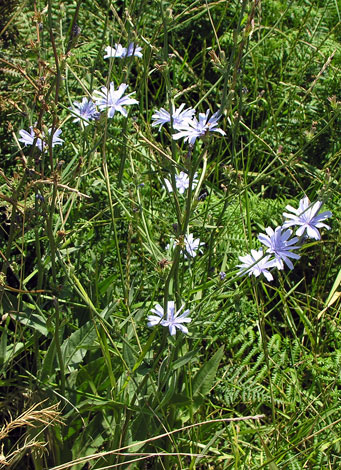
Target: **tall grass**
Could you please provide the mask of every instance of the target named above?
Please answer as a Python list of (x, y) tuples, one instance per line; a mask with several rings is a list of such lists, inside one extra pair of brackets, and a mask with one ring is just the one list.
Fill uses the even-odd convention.
[[(0, 349), (2, 418), (0, 468), (65, 469), (107, 468), (152, 469), (336, 469), (340, 464), (340, 391), (341, 343), (339, 313), (341, 275), (339, 266), (340, 126), (340, 10), (336, 0), (270, 1), (88, 1), (8, 2), (0, 25), (1, 117), (2, 160), (0, 173), (1, 235), (1, 328)], [(306, 239), (293, 270), (271, 270), (274, 280), (239, 275), (239, 257), (261, 246), (256, 235), (281, 224), (286, 205), (296, 206), (305, 195), (333, 213), (329, 230), (321, 229), (322, 240)], [(220, 111), (219, 126), (227, 135), (209, 132), (192, 146), (173, 138), (174, 121), (160, 129), (152, 126), (152, 115), (162, 107), (171, 112), (182, 103), (199, 113)], [(139, 103), (126, 108), (128, 117), (116, 112), (112, 119), (103, 111), (97, 120), (75, 123), (70, 106), (112, 82), (116, 88), (123, 82)], [(168, 327), (146, 325), (156, 303), (165, 310), (171, 300), (189, 310), (188, 334), (170, 335)], [(132, 42), (142, 47), (143, 57), (103, 58), (105, 48), (119, 43), (126, 47)], [(46, 151), (20, 143), (19, 129), (35, 128), (34, 144), (45, 135)], [(186, 256), (186, 238), (190, 232), (203, 244), (195, 257)], [(189, 188), (182, 195), (175, 187), (180, 171), (188, 174)], [(52, 146), (52, 134), (61, 128), (64, 145)]]

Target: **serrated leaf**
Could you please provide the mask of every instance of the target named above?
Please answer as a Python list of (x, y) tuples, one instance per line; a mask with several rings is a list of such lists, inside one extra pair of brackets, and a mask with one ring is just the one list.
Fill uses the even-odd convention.
[(193, 398), (199, 395), (206, 395), (212, 387), (216, 374), (218, 368), (224, 352), (223, 346), (217, 350), (217, 351), (208, 362), (206, 362), (196, 375), (193, 381), (193, 388), (192, 386), (193, 394)]
[(93, 346), (94, 343), (97, 336), (94, 326), (91, 322), (88, 322), (69, 336), (63, 343), (61, 347), (64, 362), (64, 366), (65, 370), (71, 372), (77, 369), (77, 367), (82, 361), (89, 347)]

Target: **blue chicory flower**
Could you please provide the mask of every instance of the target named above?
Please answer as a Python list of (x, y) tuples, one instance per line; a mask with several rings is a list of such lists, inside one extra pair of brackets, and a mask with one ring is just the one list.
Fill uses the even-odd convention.
[(135, 56), (136, 57), (142, 58), (143, 56), (142, 52), (142, 47), (138, 46), (133, 42), (132, 42), (128, 45), (127, 52), (127, 57)]
[(275, 256), (276, 267), (280, 270), (284, 269), (283, 261), (290, 268), (288, 269), (293, 269), (293, 264), (289, 258), (300, 259), (299, 255), (290, 251), (295, 250), (302, 248), (300, 245), (294, 245), (300, 240), (296, 237), (289, 240), (293, 230), (283, 230), (283, 227), (278, 227), (274, 230), (269, 227), (265, 229), (267, 235), (263, 234), (259, 234), (258, 238), (267, 248), (266, 252)]
[(240, 256), (239, 259), (243, 264), (237, 265), (237, 267), (241, 268), (238, 273), (240, 275), (249, 274), (249, 276), (253, 275), (257, 277), (263, 274), (269, 282), (273, 280), (273, 277), (269, 270), (269, 268), (277, 266), (274, 259), (270, 259), (270, 255), (264, 256), (263, 249), (255, 250), (251, 249), (251, 254), (244, 256)]
[(177, 128), (178, 132), (175, 134), (173, 134), (173, 139), (177, 140), (184, 137), (184, 142), (188, 142), (190, 145), (194, 145), (197, 138), (205, 136), (207, 132), (217, 132), (224, 136), (226, 133), (222, 129), (218, 128), (218, 121), (222, 115), (218, 112), (213, 114), (209, 120), (208, 117), (210, 112), (208, 109), (205, 114), (203, 113), (199, 113), (199, 121), (195, 116), (191, 119), (185, 120)]
[(184, 253), (186, 259), (187, 258), (189, 257), (187, 256), (194, 257), (197, 255), (196, 251), (201, 252), (200, 246), (202, 246), (206, 243), (200, 241), (200, 237), (195, 239), (193, 234), (189, 234), (184, 237), (185, 249)]
[[(178, 109), (174, 109), (172, 114), (173, 128), (178, 130), (187, 120), (191, 120), (195, 112), (195, 110), (191, 108), (183, 109), (186, 104), (181, 104)], [(157, 127), (160, 123), (159, 130), (160, 131), (163, 125), (171, 122), (171, 117), (169, 112), (166, 109), (162, 108), (160, 110), (155, 112), (152, 116), (153, 124), (152, 122), (152, 127)]]
[(283, 215), (287, 220), (283, 223), (283, 228), (294, 226), (300, 226), (296, 231), (296, 235), (300, 237), (306, 233), (309, 238), (320, 240), (321, 236), (318, 229), (321, 228), (325, 228), (330, 229), (330, 227), (321, 221), (331, 217), (332, 217), (332, 213), (328, 211), (318, 214), (322, 206), (321, 200), (311, 204), (307, 196), (300, 200), (298, 210), (289, 205), (285, 208), (292, 213), (283, 213)]
[(121, 44), (115, 44), (114, 47), (108, 46), (105, 48), (106, 54), (104, 55), (104, 59), (109, 58), (124, 58), (134, 56), (141, 58), (142, 58), (142, 49), (141, 47), (136, 45), (132, 42), (128, 45), (128, 48), (123, 47)]
[(76, 117), (73, 120), (73, 122), (79, 122), (79, 121), (83, 122), (84, 126), (88, 126), (90, 120), (98, 118), (99, 114), (96, 109), (95, 105), (91, 99), (84, 97), (81, 102), (74, 101), (72, 107), (68, 107)]
[[(184, 237), (184, 247), (182, 251), (184, 255), (185, 259), (187, 259), (190, 257), (196, 257), (197, 253), (197, 251), (201, 253), (202, 253), (201, 246), (205, 245), (205, 243), (200, 241), (200, 237), (195, 239), (193, 234), (190, 233)], [(170, 238), (170, 243), (167, 244), (165, 248), (167, 251), (174, 248), (175, 242), (174, 238)]]
[[(182, 171), (181, 171), (179, 175), (175, 175), (176, 188), (178, 189), (180, 194), (184, 194), (185, 190), (189, 188), (189, 184), (190, 180), (188, 174)], [(172, 193), (173, 189), (172, 186), (169, 180), (165, 179), (164, 181), (168, 191)], [(198, 173), (195, 173), (192, 182), (192, 190), (196, 187), (198, 183), (197, 174)]]
[(150, 311), (156, 315), (148, 315), (148, 321), (147, 325), (150, 327), (153, 327), (159, 324), (164, 327), (168, 327), (170, 332), (171, 336), (175, 336), (177, 327), (181, 331), (186, 334), (188, 333), (188, 328), (182, 324), (185, 323), (190, 323), (192, 319), (188, 317), (190, 312), (189, 309), (185, 310), (183, 314), (180, 314), (184, 307), (184, 304), (176, 313), (175, 306), (175, 301), (168, 301), (167, 305), (167, 309), (166, 316), (163, 308), (160, 304), (156, 304), (155, 308)]
[(108, 118), (112, 118), (117, 110), (119, 112), (126, 117), (128, 113), (124, 106), (135, 104), (139, 104), (137, 100), (129, 97), (136, 92), (134, 92), (124, 96), (124, 93), (128, 86), (127, 84), (123, 83), (115, 90), (114, 82), (110, 82), (109, 88), (105, 87), (101, 87), (101, 91), (95, 90), (93, 94), (93, 98), (96, 104), (100, 110), (108, 110)]
[[(33, 145), (35, 138), (36, 140), (35, 146), (38, 147), (41, 152), (45, 151), (47, 144), (44, 133), (40, 132), (41, 137), (36, 138), (36, 135), (34, 131), (33, 126), (30, 126), (30, 133), (23, 129), (19, 131), (21, 138), (18, 140), (26, 145)], [(52, 137), (52, 142), (51, 144), (53, 148), (56, 145), (62, 145), (64, 141), (59, 137), (62, 132), (62, 129), (55, 129), (54, 133)], [(50, 128), (48, 131), (49, 134), (51, 134), (52, 129)]]

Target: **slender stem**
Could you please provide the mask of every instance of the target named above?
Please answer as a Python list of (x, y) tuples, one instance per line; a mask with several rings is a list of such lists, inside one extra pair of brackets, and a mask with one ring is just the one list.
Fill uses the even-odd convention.
[(68, 42), (66, 50), (66, 54), (70, 51), (73, 45), (73, 36), (75, 35), (74, 28), (76, 24), (82, 0), (78, 0), (77, 3), (75, 12), (73, 16), (73, 18), (68, 31)]
[(54, 297), (53, 301), (55, 308), (55, 330), (54, 334), (56, 350), (60, 369), (60, 384), (61, 394), (64, 398), (65, 394), (65, 370), (63, 358), (61, 348), (59, 337), (60, 333), (60, 316), (58, 298)]
[(117, 184), (118, 190), (122, 185), (122, 181), (125, 164), (127, 157), (127, 139), (126, 135), (127, 125), (127, 119), (125, 119), (122, 130), (123, 139), (121, 147), (121, 155), (120, 166), (117, 180)]
[(53, 160), (53, 145), (52, 147), (53, 136), (55, 131), (58, 118), (56, 113), (59, 99), (59, 95), (61, 80), (61, 67), (60, 69), (58, 54), (55, 42), (53, 33), (52, 20), (52, 7), (51, 0), (48, 0), (48, 17), (49, 31), (50, 39), (53, 51), (54, 58), (56, 70), (55, 87), (55, 92), (54, 101), (55, 107), (53, 115), (53, 120), (52, 124), (51, 131), (48, 138), (49, 142), (48, 148), (50, 164), (50, 169), (52, 173), (54, 167)]
[(114, 239), (118, 262), (121, 281), (122, 288), (123, 292), (123, 296), (126, 304), (128, 304), (128, 295), (126, 287), (125, 279), (120, 251), (119, 241), (118, 236), (116, 222), (116, 216), (112, 198), (109, 175), (106, 157), (106, 145), (107, 125), (107, 121), (104, 130), (102, 150), (102, 161), (104, 174), (107, 190), (109, 201), (109, 206), (111, 215), (112, 223), (114, 234)]

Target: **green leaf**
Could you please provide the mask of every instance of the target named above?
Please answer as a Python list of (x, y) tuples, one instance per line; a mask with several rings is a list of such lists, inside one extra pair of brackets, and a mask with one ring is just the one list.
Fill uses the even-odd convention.
[(43, 317), (42, 316), (35, 313), (31, 313), (28, 309), (25, 313), (21, 312), (16, 313), (15, 317), (17, 321), (18, 321), (24, 325), (25, 325), (38, 331), (44, 335), (45, 336), (49, 335), (48, 334), (48, 330), (46, 327), (47, 320)]
[(182, 407), (187, 406), (192, 404), (194, 402), (184, 393), (174, 393), (171, 400), (170, 404), (178, 407)]
[(197, 349), (187, 353), (183, 356), (175, 361), (174, 362), (172, 365), (172, 369), (175, 370), (183, 366), (192, 360), (199, 352), (199, 350)]
[(45, 382), (45, 380), (53, 378), (57, 365), (56, 359), (56, 353), (55, 340), (54, 336), (49, 346), (43, 361), (41, 369), (39, 373), (39, 377), (41, 381)]
[(78, 387), (84, 391), (88, 391), (92, 393), (97, 396), (105, 393), (110, 387), (110, 382), (104, 357), (101, 356), (84, 364), (80, 365), (80, 370), (78, 371), (77, 380)]
[(125, 361), (129, 367), (130, 370), (132, 370), (136, 362), (136, 356), (134, 355), (133, 348), (126, 342), (124, 342), (123, 347), (123, 357)]
[(61, 348), (63, 356), (65, 370), (71, 372), (77, 369), (78, 364), (81, 363), (88, 349), (93, 346), (97, 336), (94, 326), (91, 321), (87, 323), (70, 335), (70, 337), (65, 340), (62, 345)]
[[(103, 433), (103, 427), (104, 421), (101, 415), (97, 414), (91, 421), (90, 420), (74, 440), (72, 448), (72, 453), (73, 459), (77, 459), (80, 456), (85, 456), (90, 455), (98, 451), (98, 450), (104, 441)], [(72, 470), (80, 470), (84, 467), (84, 463), (72, 465)]]
[(200, 395), (198, 394), (205, 395), (208, 393), (211, 388), (215, 378), (218, 367), (223, 356), (224, 350), (222, 345), (218, 350), (212, 357), (208, 362), (206, 362), (196, 375), (193, 381), (193, 388), (192, 386), (193, 393), (193, 397)]
[(102, 295), (104, 295), (110, 286), (112, 286), (115, 282), (117, 276), (115, 275), (117, 274), (113, 274), (99, 283), (99, 293)]
[(158, 406), (157, 405), (156, 410), (158, 410), (166, 407), (168, 403), (170, 403), (175, 392), (178, 378), (178, 375), (179, 374), (175, 373), (169, 378), (166, 390), (162, 395), (162, 399)]
[(4, 361), (5, 365), (8, 361), (12, 360), (22, 352), (25, 348), (25, 344), (21, 342), (17, 342), (17, 343), (7, 345), (5, 359)]

